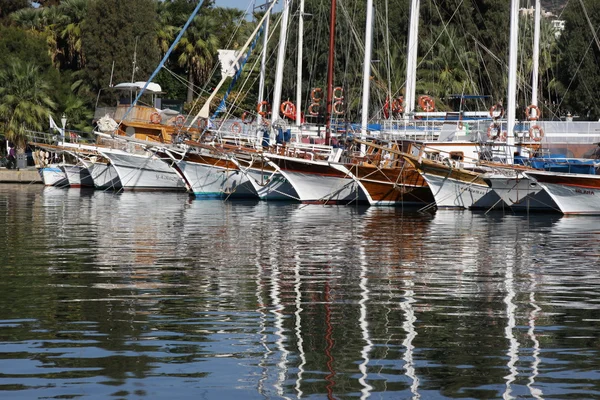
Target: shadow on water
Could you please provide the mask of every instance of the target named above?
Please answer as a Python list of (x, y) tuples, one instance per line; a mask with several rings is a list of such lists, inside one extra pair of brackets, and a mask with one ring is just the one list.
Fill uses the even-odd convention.
[(224, 398), (512, 398), (599, 397), (597, 299), (600, 289), (598, 274), (600, 229), (595, 217), (563, 217), (553, 214), (512, 214), (443, 210), (423, 214), (411, 209), (210, 200), (192, 200), (184, 193), (86, 191), (3, 184), (0, 188), (0, 264), (4, 272), (0, 285), (0, 390), (10, 397), (131, 397)]

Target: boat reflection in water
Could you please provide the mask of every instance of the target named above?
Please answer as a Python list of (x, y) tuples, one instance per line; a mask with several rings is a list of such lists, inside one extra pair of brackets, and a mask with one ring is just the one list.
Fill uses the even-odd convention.
[(1, 364), (20, 367), (2, 369), (0, 391), (11, 391), (9, 397), (39, 397), (110, 396), (193, 397), (201, 391), (209, 398), (472, 398), (563, 397), (565, 392), (579, 398), (600, 396), (592, 382), (598, 368), (596, 341), (597, 307), (593, 293), (600, 290), (597, 274), (599, 229), (595, 218), (552, 215), (512, 215), (445, 210), (424, 214), (393, 208), (368, 208), (257, 202), (191, 201), (186, 193), (132, 192), (121, 193), (7, 185), (0, 187), (0, 203), (8, 212), (0, 213), (0, 224), (7, 232), (0, 248), (3, 276), (0, 289)]

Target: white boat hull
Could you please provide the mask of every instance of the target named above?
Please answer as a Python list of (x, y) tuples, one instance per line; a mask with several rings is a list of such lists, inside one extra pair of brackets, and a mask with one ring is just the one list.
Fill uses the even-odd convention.
[(298, 194), (290, 182), (279, 172), (266, 171), (259, 169), (249, 168), (244, 170), (244, 173), (247, 177), (257, 195), (261, 200), (270, 201), (298, 201), (299, 197)]
[(600, 175), (571, 174), (536, 171), (537, 172), (525, 173), (531, 178), (537, 180), (539, 185), (543, 187), (564, 214), (577, 214), (600, 215)]
[(94, 183), (92, 177), (89, 170), (85, 167), (80, 165), (64, 165), (60, 167), (64, 172), (68, 181), (68, 183), (71, 188), (79, 188), (83, 187), (94, 188)]
[[(436, 202), (437, 207), (454, 208), (471, 208), (477, 202), (490, 193), (491, 187), (474, 183), (470, 183), (450, 178), (447, 178), (425, 172), (421, 174), (427, 182), (432, 192)], [(485, 202), (482, 201), (479, 206), (482, 208), (493, 202), (489, 201)]]
[(121, 188), (120, 180), (118, 174), (116, 170), (111, 164), (107, 164), (99, 162), (95, 162), (88, 167), (90, 170), (94, 185), (96, 189), (105, 190), (117, 190)]
[(148, 152), (141, 154), (135, 154), (113, 149), (108, 151), (104, 150), (101, 151), (102, 155), (109, 159), (117, 172), (122, 188), (128, 190), (185, 190), (185, 185), (183, 181), (169, 165), (167, 162), (173, 162), (170, 160), (164, 161), (152, 153)]
[(499, 174), (495, 175), (487, 175), (484, 179), (488, 181), (493, 191), (499, 196), (503, 203), (503, 206), (509, 207), (512, 211), (558, 211), (559, 208), (549, 194), (534, 180), (528, 178), (520, 174), (517, 176), (509, 176)]
[(257, 198), (258, 196), (253, 186), (247, 177), (240, 170), (182, 160), (177, 163), (178, 168), (183, 175), (191, 191), (196, 197), (203, 198)]
[(61, 169), (62, 164), (50, 164), (45, 167), (41, 168), (39, 171), (45, 186), (69, 187), (69, 182), (65, 173), (63, 169)]

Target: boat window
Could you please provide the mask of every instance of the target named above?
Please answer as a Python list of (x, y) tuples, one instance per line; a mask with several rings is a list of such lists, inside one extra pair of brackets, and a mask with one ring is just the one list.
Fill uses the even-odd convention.
[(451, 160), (462, 161), (464, 160), (464, 153), (462, 152), (450, 152), (450, 156), (449, 157)]

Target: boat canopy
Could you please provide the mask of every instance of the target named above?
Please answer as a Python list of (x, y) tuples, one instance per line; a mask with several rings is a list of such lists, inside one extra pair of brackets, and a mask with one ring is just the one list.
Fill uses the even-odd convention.
[[(143, 89), (146, 84), (143, 80), (138, 82), (128, 82), (116, 84), (113, 88), (115, 89), (128, 90), (132, 91), (135, 90), (139, 90)], [(163, 93), (161, 88), (159, 84), (152, 82), (150, 82), (146, 88), (145, 91), (152, 94), (156, 94)]]

